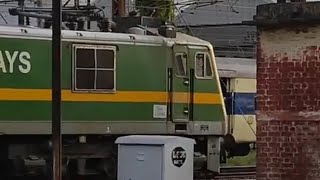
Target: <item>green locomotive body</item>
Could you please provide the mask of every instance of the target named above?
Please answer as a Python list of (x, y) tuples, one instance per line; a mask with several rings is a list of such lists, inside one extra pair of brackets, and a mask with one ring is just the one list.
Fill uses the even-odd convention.
[[(119, 136), (133, 134), (155, 134), (188, 136), (197, 139), (195, 150), (206, 156), (207, 169), (215, 171), (219, 163), (219, 155), (206, 155), (219, 149), (220, 140), (227, 132), (226, 115), (223, 98), (220, 87), (218, 74), (212, 47), (208, 42), (180, 33), (174, 38), (121, 33), (72, 31), (62, 31), (62, 131), (64, 139), (64, 159), (73, 160), (80, 164), (81, 159), (101, 159), (106, 173), (111, 173), (107, 170), (114, 166), (108, 159), (114, 159), (114, 154), (108, 152), (115, 152), (114, 139)], [(29, 156), (34, 155), (38, 157), (35, 162), (42, 158), (49, 164), (50, 159), (51, 111), (51, 30), (45, 29), (14, 27), (0, 27), (0, 128), (2, 143), (0, 147), (3, 153), (0, 158), (3, 162), (11, 162), (16, 175), (19, 170), (16, 160), (18, 156), (22, 161), (22, 166), (28, 169)]]

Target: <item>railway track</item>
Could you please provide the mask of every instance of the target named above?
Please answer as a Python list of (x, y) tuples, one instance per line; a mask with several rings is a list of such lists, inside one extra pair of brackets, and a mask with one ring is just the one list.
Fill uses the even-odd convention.
[[(239, 166), (235, 167), (221, 167), (219, 175), (211, 172), (197, 171), (195, 171), (194, 176), (194, 180), (239, 180), (243, 179), (250, 180), (256, 179), (256, 167), (254, 166)], [(79, 177), (67, 178), (63, 178), (63, 180), (105, 180), (105, 177), (99, 176), (82, 176), (84, 177), (77, 176)], [(17, 177), (13, 179), (11, 180), (47, 180), (47, 178), (43, 177)]]
[(221, 167), (220, 172), (219, 174), (210, 173), (206, 172), (196, 172), (195, 175), (195, 180), (213, 180), (217, 179), (222, 180), (234, 180), (247, 179), (247, 180), (256, 178), (256, 167), (254, 166), (239, 166), (235, 167)]

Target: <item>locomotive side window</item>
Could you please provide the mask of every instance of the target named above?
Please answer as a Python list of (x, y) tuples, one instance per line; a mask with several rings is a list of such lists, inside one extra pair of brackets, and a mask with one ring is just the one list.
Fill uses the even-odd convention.
[(197, 52), (195, 61), (196, 67), (195, 66), (196, 73), (196, 77), (199, 78), (212, 78), (213, 72), (212, 74), (212, 69), (211, 60), (209, 55), (205, 53), (198, 53)]
[(97, 72), (96, 79), (96, 88), (99, 89), (114, 89), (114, 51), (112, 50), (98, 49), (96, 50), (97, 66)]
[(74, 74), (75, 78), (74, 80), (75, 90), (88, 91), (109, 91), (115, 89), (115, 51), (113, 48), (97, 46), (84, 46), (82, 47), (80, 46), (75, 48), (75, 72)]
[(94, 61), (90, 60), (93, 59), (94, 59), (94, 50), (92, 49), (77, 49), (76, 54), (77, 59), (76, 64), (76, 69), (77, 67), (76, 74), (76, 80), (77, 84), (76, 88), (79, 89), (93, 89), (94, 87), (94, 80), (95, 76), (94, 67)]
[(175, 71), (177, 76), (183, 77), (187, 76), (187, 55), (184, 53), (178, 53), (177, 55), (176, 53), (174, 64)]

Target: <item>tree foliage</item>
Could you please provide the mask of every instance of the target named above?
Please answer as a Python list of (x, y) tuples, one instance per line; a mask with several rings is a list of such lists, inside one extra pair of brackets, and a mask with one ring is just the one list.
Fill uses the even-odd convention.
[(145, 16), (150, 16), (160, 18), (162, 21), (169, 22), (173, 21), (174, 17), (174, 12), (175, 8), (173, 0), (136, 0), (136, 7), (139, 11), (140, 15)]

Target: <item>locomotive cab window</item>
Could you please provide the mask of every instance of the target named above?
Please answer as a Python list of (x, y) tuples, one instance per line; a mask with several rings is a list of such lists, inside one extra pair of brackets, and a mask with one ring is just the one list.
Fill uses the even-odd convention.
[(113, 47), (99, 46), (77, 46), (74, 50), (74, 65), (75, 69), (74, 74), (74, 90), (79, 91), (111, 91), (115, 90), (115, 50)]
[(175, 56), (174, 66), (176, 74), (175, 72), (175, 74), (179, 77), (183, 77), (187, 76), (187, 55), (184, 53), (177, 53)]
[(196, 77), (200, 79), (207, 79), (212, 78), (213, 74), (212, 69), (211, 59), (209, 55), (206, 53), (197, 53), (195, 59), (195, 65), (196, 63), (195, 69), (196, 73)]

